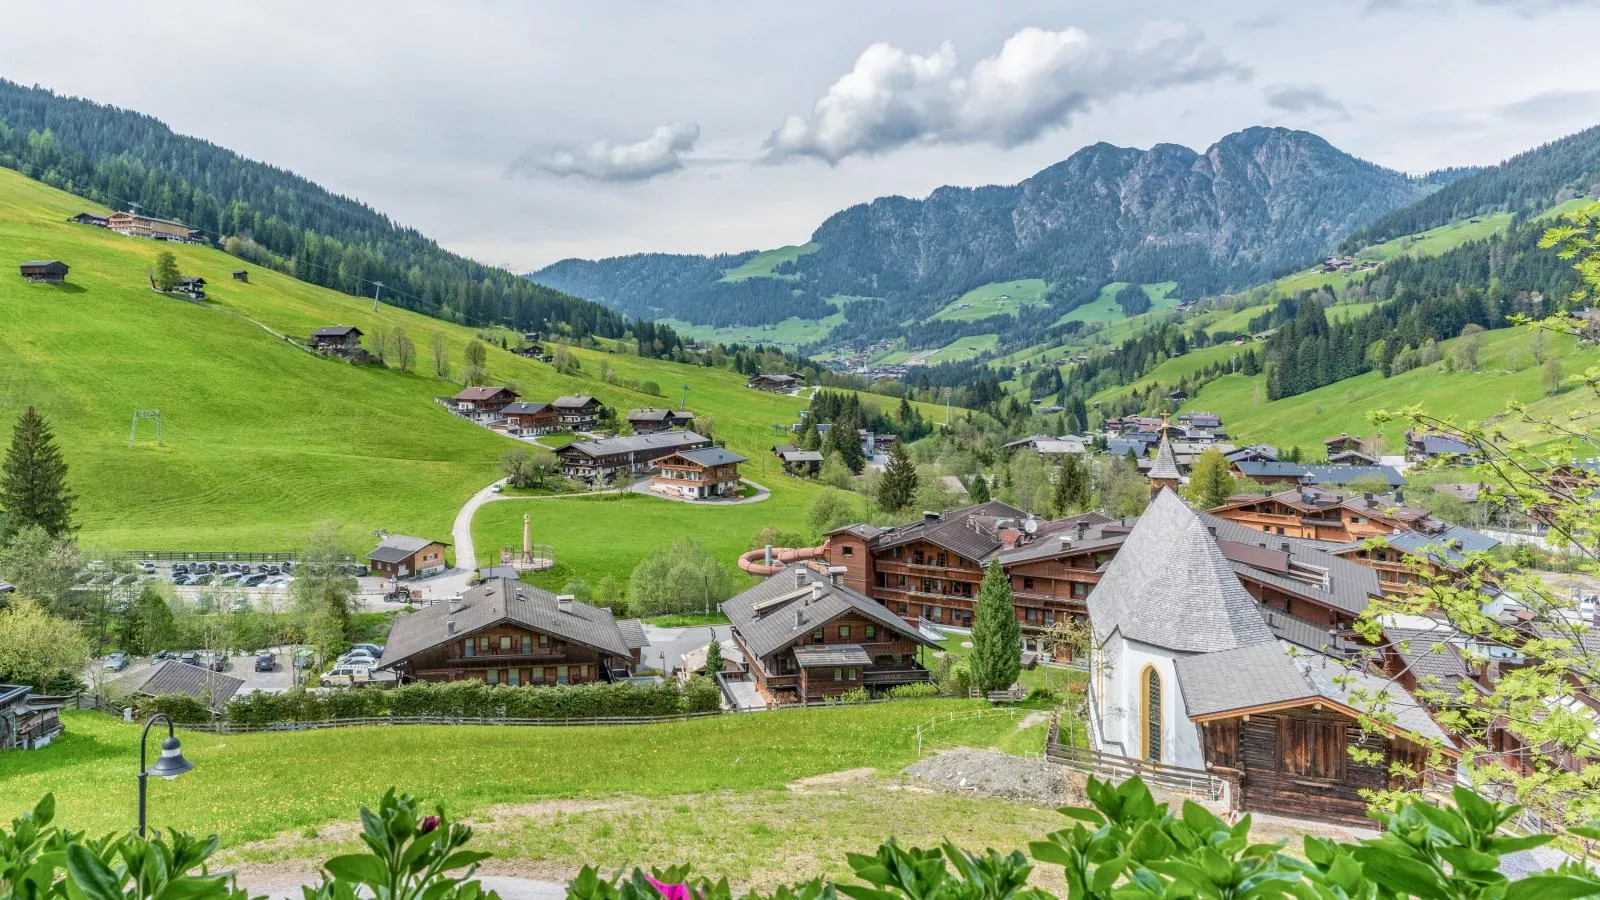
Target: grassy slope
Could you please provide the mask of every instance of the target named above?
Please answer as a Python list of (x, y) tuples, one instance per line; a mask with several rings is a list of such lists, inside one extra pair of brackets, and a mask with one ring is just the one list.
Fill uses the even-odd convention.
[[(1466, 420), (1481, 420), (1502, 412), (1508, 400), (1528, 401), (1533, 411), (1558, 414), (1583, 400), (1575, 391), (1545, 398), (1541, 385), (1541, 369), (1526, 351), (1531, 336), (1523, 330), (1501, 330), (1485, 334), (1479, 372), (1445, 372), (1441, 363), (1386, 379), (1373, 372), (1296, 396), (1267, 403), (1257, 399), (1264, 394), (1264, 376), (1230, 375), (1214, 381), (1182, 407), (1187, 410), (1205, 410), (1218, 413), (1238, 440), (1315, 448), (1328, 435), (1343, 432), (1366, 435), (1376, 431), (1366, 417), (1369, 410), (1419, 404), (1437, 414), (1450, 415)], [(1554, 337), (1549, 341), (1552, 355), (1559, 356), (1568, 376), (1600, 363), (1600, 347), (1578, 347), (1572, 338)], [(1398, 452), (1403, 424), (1393, 423), (1383, 429), (1392, 452)], [(1443, 344), (1447, 355), (1455, 341)], [(1512, 372), (1513, 362), (1521, 367)]]
[(940, 310), (933, 316), (933, 320), (964, 321), (974, 321), (996, 315), (1016, 316), (1021, 309), (1042, 304), (1047, 285), (1042, 279), (1024, 279), (1014, 281), (990, 283), (967, 292)]
[(782, 280), (797, 280), (799, 276), (795, 274), (780, 275), (772, 272), (777, 266), (818, 250), (820, 246), (810, 243), (800, 245), (791, 245), (760, 252), (739, 266), (725, 272), (719, 280), (726, 282), (736, 282), (756, 277), (775, 278)]
[[(1102, 288), (1096, 300), (1068, 312), (1058, 320), (1058, 324), (1073, 321), (1107, 325), (1129, 319), (1115, 301), (1115, 295), (1128, 284), (1123, 282), (1112, 282)], [(1150, 313), (1160, 313), (1176, 307), (1176, 299), (1167, 296), (1176, 286), (1176, 281), (1140, 285), (1152, 303)], [(1133, 319), (1142, 318), (1147, 313)]]
[[(211, 302), (194, 304), (150, 293), (144, 273), (162, 245), (63, 221), (93, 204), (0, 169), (0, 242), (14, 259), (61, 258), (73, 266), (69, 288), (27, 284), (14, 276), (0, 277), (0, 301), (11, 326), (0, 332), (0, 422), (9, 422), (26, 404), (36, 404), (55, 425), (80, 495), (85, 543), (128, 548), (273, 549), (297, 547), (315, 522), (337, 517), (351, 547), (364, 547), (373, 528), (446, 536), (459, 503), (497, 476), (497, 457), (516, 443), (454, 418), (431, 401), (460, 388), (432, 377), (429, 350), (434, 333), (444, 334), (454, 371), (475, 331), (385, 305), (374, 315), (371, 302), (300, 282), (204, 247), (173, 247), (182, 270), (210, 281)], [(618, 353), (576, 349), (583, 371), (571, 376), (496, 349), (488, 357), (492, 379), (515, 383), (531, 400), (586, 392), (619, 409), (676, 403), (680, 384), (689, 384), (688, 406), (716, 418), (716, 436), (751, 459), (748, 474), (799, 503), (822, 489), (782, 475), (770, 456), (774, 423), (792, 423), (806, 400), (748, 390), (737, 373), (637, 358), (623, 344)], [(295, 349), (241, 316), (298, 337), (326, 324), (403, 327), (419, 348), (416, 374), (322, 360)], [(135, 408), (162, 408), (167, 445), (126, 448), (130, 417)], [(666, 398), (601, 381), (602, 364), (617, 376), (657, 382)], [(232, 282), (231, 271), (249, 268), (250, 284)]]
[[(592, 728), (402, 727), (236, 735), (183, 734), (184, 754), (196, 765), (193, 772), (174, 782), (151, 780), (150, 811), (155, 827), (222, 834), (227, 844), (266, 838), (283, 831), (354, 819), (357, 804), (375, 802), (389, 786), (444, 804), (457, 815), (498, 803), (615, 796), (663, 797), (686, 793), (772, 789), (802, 777), (866, 766), (893, 770), (915, 760), (914, 728), (938, 715), (975, 708), (970, 701), (932, 700), (835, 709), (811, 709), (654, 725)], [(97, 834), (129, 828), (133, 820), (138, 728), (97, 712), (68, 713), (66, 735), (47, 752), (7, 755), (0, 783), (0, 809), (9, 813), (32, 805), (45, 792), (55, 792), (61, 823)], [(989, 718), (950, 726), (940, 737), (981, 746), (1006, 738), (1016, 727), (1009, 719)], [(448, 759), (419, 764), (420, 747), (448, 748)], [(358, 759), (361, 765), (340, 765), (337, 761)]]
[(681, 334), (696, 340), (703, 340), (726, 344), (763, 344), (791, 348), (820, 340), (845, 321), (843, 306), (855, 301), (877, 299), (851, 296), (835, 296), (827, 299), (837, 311), (821, 319), (814, 320), (791, 317), (775, 324), (715, 327), (706, 325), (696, 325), (677, 319), (660, 319)]

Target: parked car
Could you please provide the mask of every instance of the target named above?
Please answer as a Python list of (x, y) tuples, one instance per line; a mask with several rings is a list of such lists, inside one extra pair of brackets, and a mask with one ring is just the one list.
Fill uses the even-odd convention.
[(209, 655), (204, 666), (212, 671), (221, 672), (227, 668), (228, 664), (228, 656), (224, 653), (215, 653)]
[(129, 659), (127, 654), (122, 651), (117, 651), (112, 653), (106, 658), (105, 667), (106, 671), (120, 672), (126, 669), (129, 664)]
[(192, 584), (193, 580), (189, 575), (179, 574), (173, 577), (172, 582), (175, 586), (186, 586)]
[(283, 573), (289, 573), (293, 571), (294, 565), (293, 561), (286, 561), (280, 565)]
[(502, 492), (503, 488), (502, 484), (496, 483), (490, 489), (492, 493), (498, 494)]
[(360, 651), (364, 651), (375, 657), (381, 657), (382, 653), (384, 649), (383, 645), (378, 645), (374, 643), (358, 643), (351, 646), (351, 652)]
[(257, 654), (255, 665), (255, 671), (260, 672), (270, 672), (274, 670), (275, 666), (275, 655), (269, 651), (262, 651)]
[(340, 663), (319, 676), (319, 685), (323, 687), (346, 686), (370, 680), (370, 667), (364, 665)]
[(179, 661), (191, 665), (201, 665), (198, 652), (194, 651), (184, 651), (179, 657)]
[(240, 584), (247, 587), (253, 587), (258, 586), (265, 582), (269, 576), (264, 573), (256, 573), (242, 576), (239, 580)]
[(153, 660), (157, 662), (167, 660), (177, 659), (179, 655), (177, 651), (169, 650), (163, 650), (154, 655)]
[(352, 650), (342, 655), (338, 658), (338, 662), (342, 663), (363, 665), (370, 666), (376, 666), (378, 661), (378, 655), (362, 650)]
[(184, 563), (176, 563), (172, 565), (171, 570), (174, 574), (187, 574), (191, 571), (189, 565)]
[(146, 560), (138, 564), (138, 568), (145, 574), (154, 574), (156, 570), (156, 566), (154, 562)]

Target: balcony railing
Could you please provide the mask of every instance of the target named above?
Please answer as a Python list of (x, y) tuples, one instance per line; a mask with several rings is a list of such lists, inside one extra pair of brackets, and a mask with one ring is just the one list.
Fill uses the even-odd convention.
[[(446, 662), (452, 664), (472, 663), (497, 664), (521, 662), (540, 664), (558, 663), (571, 657), (564, 650), (535, 650), (526, 654), (519, 650), (509, 651), (492, 651), (482, 652), (476, 651), (471, 655), (456, 654), (446, 657)], [(592, 664), (594, 660), (576, 660), (572, 664)]]
[(862, 680), (864, 684), (897, 684), (912, 683), (929, 680), (929, 671), (921, 665), (896, 665), (894, 666), (875, 666), (862, 671)]

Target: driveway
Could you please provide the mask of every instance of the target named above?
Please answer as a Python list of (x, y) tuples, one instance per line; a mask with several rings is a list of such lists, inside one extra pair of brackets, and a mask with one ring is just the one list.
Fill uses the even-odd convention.
[(662, 493), (651, 490), (651, 483), (647, 478), (632, 485), (627, 489), (632, 492), (660, 499), (705, 506), (722, 506), (755, 503), (769, 499), (770, 491), (765, 487), (748, 479), (741, 479), (742, 482), (756, 489), (756, 494), (745, 498), (735, 498), (715, 497), (700, 499), (694, 499)]
[(681, 657), (683, 653), (709, 644), (713, 633), (719, 641), (731, 638), (731, 625), (697, 626), (682, 628), (662, 628), (646, 623), (644, 629), (649, 645), (641, 651), (641, 664), (648, 667), (661, 667), (663, 654), (669, 671), (681, 667)]
[(478, 563), (472, 532), (472, 522), (476, 512), (481, 506), (498, 498), (499, 494), (494, 489), (503, 483), (498, 480), (478, 492), (461, 507), (454, 521), (452, 533), (457, 569), (472, 570)]

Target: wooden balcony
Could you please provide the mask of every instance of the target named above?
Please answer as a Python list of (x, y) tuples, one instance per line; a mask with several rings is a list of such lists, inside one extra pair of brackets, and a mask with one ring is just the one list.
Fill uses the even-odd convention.
[(918, 663), (887, 666), (875, 666), (865, 669), (862, 673), (862, 683), (869, 685), (893, 685), (924, 682), (932, 679), (929, 671)]

